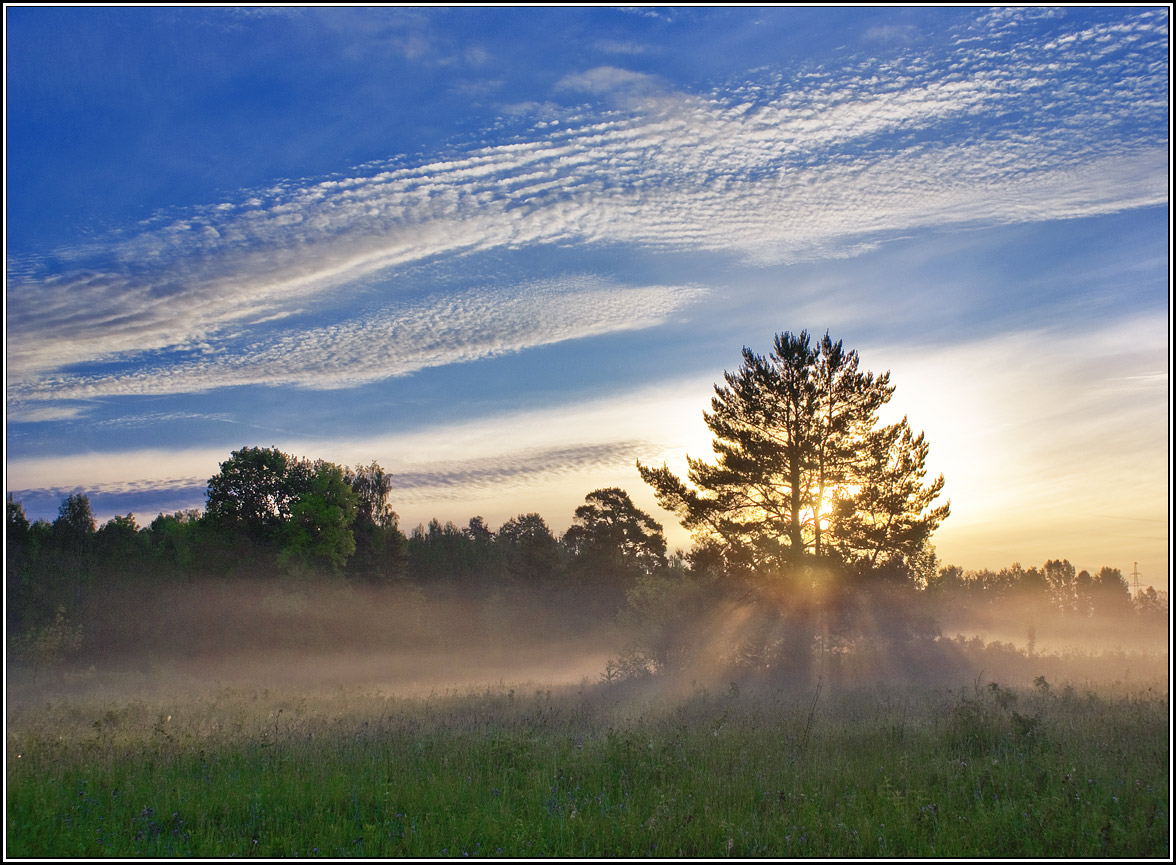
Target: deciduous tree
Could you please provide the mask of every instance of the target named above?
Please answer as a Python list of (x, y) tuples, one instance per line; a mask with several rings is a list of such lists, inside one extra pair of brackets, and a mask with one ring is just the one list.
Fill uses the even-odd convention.
[(358, 507), (358, 495), (346, 481), (343, 469), (335, 464), (319, 460), (314, 463), (308, 486), (290, 507), (290, 517), (279, 530), (281, 549), (278, 560), (284, 565), (312, 570), (321, 569), (340, 572), (356, 547), (352, 527)]
[(208, 481), (206, 518), (216, 524), (238, 526), (257, 538), (270, 538), (277, 529), (290, 518), (294, 503), (309, 488), (313, 467), (310, 461), (293, 457), (275, 448), (245, 448), (232, 452), (229, 459), (220, 464), (220, 471)]

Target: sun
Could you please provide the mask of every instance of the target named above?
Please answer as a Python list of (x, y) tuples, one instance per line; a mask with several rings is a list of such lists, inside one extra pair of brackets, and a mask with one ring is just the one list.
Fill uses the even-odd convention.
[(811, 513), (824, 536), (833, 528), (835, 512), (838, 502), (851, 498), (859, 492), (857, 485), (844, 484), (825, 489), (820, 497), (814, 492)]

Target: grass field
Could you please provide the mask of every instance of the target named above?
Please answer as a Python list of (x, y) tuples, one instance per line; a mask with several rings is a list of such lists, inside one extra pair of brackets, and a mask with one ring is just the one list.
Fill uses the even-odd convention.
[(11, 857), (471, 856), (872, 857), (965, 856), (1050, 857), (1169, 857), (1169, 695), (1121, 684), (1088, 690), (1045, 682), (1020, 690), (979, 679), (958, 687), (702, 687), (696, 684), (673, 692), (646, 683), (592, 684), (551, 689), (517, 685), (397, 697), (359, 686), (316, 692), (217, 687), (181, 698), (61, 696), (9, 705), (7, 723), (7, 855)]

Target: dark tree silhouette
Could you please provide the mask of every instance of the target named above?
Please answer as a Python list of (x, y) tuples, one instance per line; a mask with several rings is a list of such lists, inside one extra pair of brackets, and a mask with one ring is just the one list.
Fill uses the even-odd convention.
[(666, 566), (666, 543), (662, 526), (649, 515), (635, 506), (626, 492), (619, 488), (606, 488), (591, 492), (585, 498), (585, 503), (576, 509), (573, 524), (564, 535), (563, 541), (577, 561), (624, 572), (649, 574)]
[(536, 584), (549, 583), (561, 573), (559, 544), (542, 517), (537, 513), (529, 513), (510, 519), (501, 526), (496, 536), (498, 544), (505, 550), (507, 568), (511, 577), (525, 584)]
[(703, 418), (714, 435), (715, 463), (688, 457), (688, 485), (664, 467), (637, 466), (644, 480), (652, 486), (661, 505), (678, 514), (697, 541), (721, 552), (727, 569), (739, 573), (776, 573), (808, 558), (837, 558), (868, 568), (911, 562), (922, 553), (932, 532), (948, 514), (948, 506), (929, 509), (943, 487), (942, 477), (923, 487), (927, 442), (911, 433), (906, 421), (879, 429), (877, 413), (894, 392), (887, 373), (878, 376), (860, 371), (858, 355), (827, 335), (814, 346), (806, 332), (777, 334), (772, 353), (765, 357), (744, 348), (742, 368), (726, 375)]
[(1091, 587), (1092, 604), (1095, 615), (1103, 616), (1124, 616), (1132, 611), (1130, 588), (1119, 569), (1105, 566), (1092, 578)]
[(96, 533), (97, 525), (91, 509), (91, 505), (88, 497), (81, 494), (72, 494), (65, 499), (59, 508), (58, 517), (53, 524), (55, 532), (65, 538), (74, 539), (87, 537)]
[(54, 544), (65, 557), (64, 565), (74, 574), (74, 602), (80, 605), (84, 586), (90, 579), (90, 555), (97, 526), (88, 497), (81, 494), (72, 494), (64, 500), (59, 509), (58, 518), (52, 523), (52, 535)]
[(943, 475), (924, 486), (928, 445), (922, 433), (915, 437), (904, 417), (902, 422), (868, 433), (854, 472), (846, 477), (858, 487), (856, 492), (844, 495), (835, 502), (833, 524), (834, 546), (840, 558), (850, 566), (869, 571), (885, 570), (913, 575), (926, 557), (931, 534), (949, 514), (950, 504), (931, 507), (945, 485)]
[(345, 470), (345, 479), (357, 495), (356, 523), (368, 523), (383, 528), (395, 527), (398, 522), (398, 515), (392, 509), (389, 501), (392, 485), (392, 476), (374, 461), (368, 465)]

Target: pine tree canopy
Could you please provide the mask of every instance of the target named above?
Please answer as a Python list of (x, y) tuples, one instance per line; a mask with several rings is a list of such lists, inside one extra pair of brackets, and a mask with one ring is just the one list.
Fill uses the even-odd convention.
[(931, 507), (945, 485), (942, 475), (925, 485), (928, 445), (923, 435), (912, 433), (907, 420), (881, 426), (877, 414), (895, 392), (888, 372), (881, 375), (859, 370), (859, 357), (827, 334), (814, 344), (807, 332), (777, 334), (772, 352), (764, 357), (744, 347), (742, 367), (726, 374), (703, 418), (713, 434), (714, 461), (688, 457), (688, 474), (685, 482), (668, 469), (637, 464), (643, 479), (653, 487), (660, 505), (676, 513), (700, 544), (719, 549), (729, 570), (762, 574), (782, 571), (807, 559), (835, 562), (858, 571), (908, 570), (928, 554), (930, 535), (949, 514), (949, 504)]

